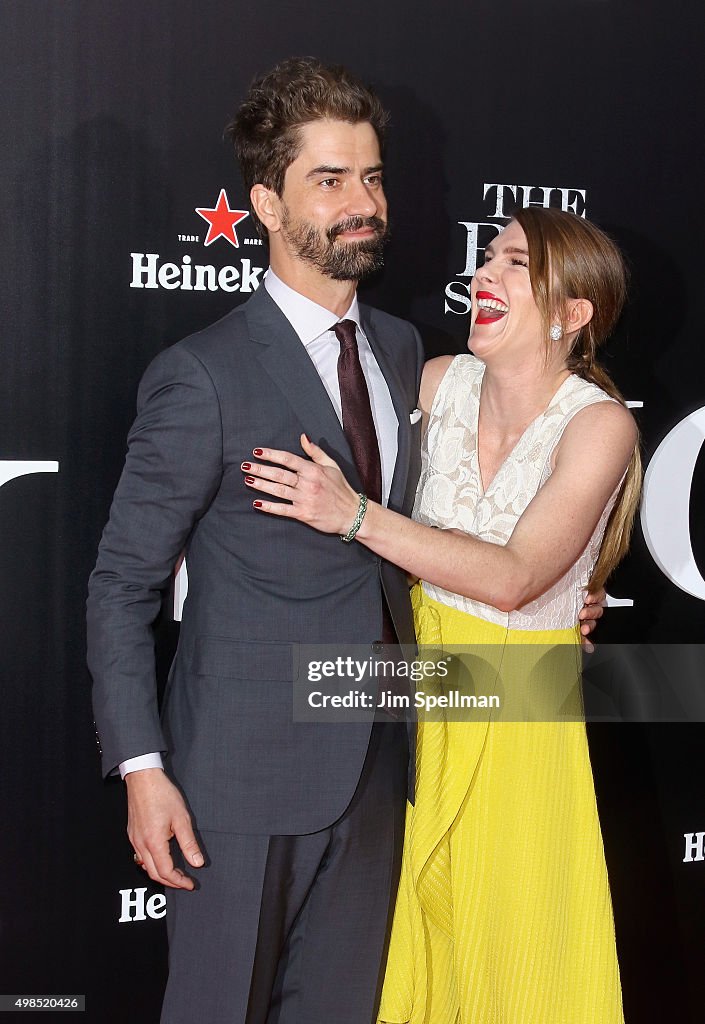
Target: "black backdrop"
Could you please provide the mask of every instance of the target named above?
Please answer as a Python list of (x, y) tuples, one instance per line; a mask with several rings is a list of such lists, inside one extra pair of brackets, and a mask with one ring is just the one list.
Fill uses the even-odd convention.
[[(236, 226), (238, 248), (222, 237), (205, 246), (207, 225), (195, 208), (213, 208), (222, 188), (232, 209), (246, 209), (246, 197), (221, 132), (253, 75), (297, 52), (347, 64), (376, 86), (394, 116), (387, 166), (393, 233), (385, 271), (365, 289), (367, 300), (418, 324), (431, 354), (462, 350), (467, 329), (464, 302), (476, 252), (518, 202), (566, 203), (611, 230), (628, 255), (633, 274), (632, 302), (607, 356), (609, 368), (637, 410), (654, 484), (630, 556), (609, 589), (624, 602), (599, 629), (602, 641), (701, 642), (705, 562), (702, 343), (703, 213), (702, 191), (705, 16), (699, 4), (678, 5), (673, 15), (654, 0), (504, 0), (411, 5), (399, 0), (342, 7), (317, 0), (244, 3), (228, 0), (5, 0), (0, 4), (2, 317), (0, 433), (0, 506), (2, 715), (0, 725), (2, 820), (0, 922), (0, 990), (4, 993), (86, 993), (89, 1021), (156, 1022), (165, 966), (162, 900), (133, 865), (125, 834), (123, 787), (100, 782), (84, 660), (83, 608), (86, 582), (120, 469), (139, 376), (156, 352), (241, 302), (267, 262), (248, 218)], [(591, 725), (590, 740), (614, 899), (627, 1021), (702, 1020), (705, 929), (701, 724)], [(188, 290), (187, 257), (202, 270), (204, 288)], [(175, 627), (164, 626), (159, 651), (167, 659)], [(659, 445), (679, 423), (681, 432), (657, 454)]]

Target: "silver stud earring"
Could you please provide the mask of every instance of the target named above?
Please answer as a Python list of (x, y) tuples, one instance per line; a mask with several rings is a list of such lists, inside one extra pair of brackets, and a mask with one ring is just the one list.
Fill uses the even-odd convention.
[(563, 336), (563, 332), (562, 328), (560, 324), (553, 324), (550, 328), (550, 337), (553, 342), (558, 342)]

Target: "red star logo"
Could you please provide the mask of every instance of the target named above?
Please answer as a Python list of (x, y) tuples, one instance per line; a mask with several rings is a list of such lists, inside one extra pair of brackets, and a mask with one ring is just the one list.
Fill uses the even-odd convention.
[(210, 224), (204, 245), (208, 246), (222, 236), (234, 247), (239, 247), (239, 242), (235, 230), (235, 226), (250, 214), (246, 211), (234, 210), (229, 207), (227, 195), (225, 189), (221, 189), (215, 208), (196, 208), (196, 212)]

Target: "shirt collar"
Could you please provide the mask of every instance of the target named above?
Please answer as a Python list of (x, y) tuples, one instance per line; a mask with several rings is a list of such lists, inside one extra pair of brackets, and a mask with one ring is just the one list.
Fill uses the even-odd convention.
[(280, 279), (270, 267), (264, 279), (264, 285), (269, 295), (279, 307), (296, 332), (303, 344), (309, 346), (324, 333), (331, 330), (335, 324), (344, 319), (353, 320), (361, 330), (359, 309), (357, 295), (354, 295), (349, 309), (343, 317), (338, 318), (329, 310), (321, 306), (293, 289)]

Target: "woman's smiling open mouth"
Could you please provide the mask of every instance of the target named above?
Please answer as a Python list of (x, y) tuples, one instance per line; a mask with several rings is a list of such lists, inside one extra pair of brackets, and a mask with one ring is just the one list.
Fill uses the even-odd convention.
[(477, 324), (485, 324), (497, 321), (507, 314), (509, 310), (508, 305), (491, 293), (486, 291), (478, 291), (476, 297), (478, 309), (478, 313), (475, 322)]

